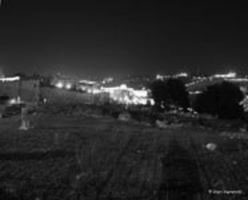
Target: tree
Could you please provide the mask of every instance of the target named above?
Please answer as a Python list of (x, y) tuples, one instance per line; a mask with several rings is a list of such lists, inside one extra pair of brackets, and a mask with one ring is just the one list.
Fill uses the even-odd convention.
[(171, 105), (179, 106), (184, 108), (185, 110), (189, 105), (188, 94), (185, 87), (183, 82), (181, 80), (175, 79), (170, 79), (166, 81), (154, 81), (151, 85), (150, 89), (151, 89), (152, 96), (155, 102), (156, 108), (157, 106), (160, 110), (162, 108), (169, 109)]
[(164, 106), (165, 102), (164, 101), (169, 98), (168, 92), (167, 92), (168, 90), (166, 85), (164, 81), (156, 81), (152, 83), (150, 88), (151, 90), (152, 96), (155, 102), (155, 107), (157, 107), (159, 109)]
[(239, 105), (239, 101), (240, 103), (244, 98), (244, 96), (239, 87), (233, 84), (233, 83), (228, 82), (224, 82), (213, 85), (208, 87), (206, 91), (205, 91), (197, 97), (195, 102), (194, 105), (195, 110), (199, 112), (200, 113), (205, 113), (213, 115), (217, 115), (220, 118), (224, 119), (228, 119), (239, 118), (243, 116), (243, 109), (241, 105)]
[(180, 106), (184, 108), (185, 109), (190, 106), (189, 105), (188, 92), (187, 93), (186, 88), (183, 82), (184, 81), (182, 81), (178, 79), (169, 79), (167, 82), (167, 86), (171, 101), (177, 106)]

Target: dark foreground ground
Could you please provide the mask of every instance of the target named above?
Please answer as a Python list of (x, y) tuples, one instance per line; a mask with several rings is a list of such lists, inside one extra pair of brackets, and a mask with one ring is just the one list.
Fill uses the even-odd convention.
[[(35, 125), (33, 129), (22, 131), (17, 130), (20, 124), (18, 118), (0, 119), (0, 199), (32, 199), (36, 200), (55, 199), (61, 200), (98, 199), (191, 199), (221, 199), (248, 199), (248, 140), (236, 139), (231, 139), (222, 136), (217, 132), (194, 126), (190, 126), (178, 128), (159, 129), (130, 122), (122, 122), (106, 117), (75, 117), (41, 115), (34, 118)], [(217, 144), (216, 150), (210, 151), (204, 147), (209, 142)]]

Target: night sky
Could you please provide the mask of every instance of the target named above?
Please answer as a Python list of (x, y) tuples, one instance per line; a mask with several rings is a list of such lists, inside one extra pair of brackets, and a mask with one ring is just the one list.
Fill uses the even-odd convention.
[(59, 72), (71, 75), (86, 76), (99, 76), (116, 75), (170, 73), (185, 71), (193, 73), (205, 73), (226, 72), (230, 70), (235, 70), (248, 73), (248, 10), (246, 5), (239, 4), (234, 1), (229, 4), (219, 4), (215, 2), (207, 1), (190, 4), (188, 1), (159, 1), (132, 0), (98, 1), (90, 0), (84, 1), (66, 0), (2, 0), (2, 5), (0, 9), (0, 66), (5, 73), (25, 72), (32, 73), (54, 73)]

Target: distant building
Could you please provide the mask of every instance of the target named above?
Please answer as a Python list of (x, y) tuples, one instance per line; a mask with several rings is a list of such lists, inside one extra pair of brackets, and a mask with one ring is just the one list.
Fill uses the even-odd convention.
[(40, 90), (39, 80), (31, 80), (33, 79), (25, 80), (21, 80), (21, 78), (17, 76), (15, 77), (8, 77), (0, 78), (0, 95), (6, 95), (10, 97), (11, 98), (15, 98), (19, 97), (24, 101), (37, 101), (39, 97), (39, 88)]
[(76, 87), (77, 90), (79, 91), (95, 94), (100, 93), (100, 86), (97, 82), (93, 81), (83, 80), (81, 80), (77, 82)]
[(116, 102), (121, 104), (132, 105), (145, 105), (149, 104), (153, 105), (154, 103), (153, 99), (149, 98), (149, 96), (148, 91), (144, 89), (142, 90), (136, 90), (132, 88), (127, 87), (127, 85), (123, 84), (122, 85), (115, 87), (101, 88), (101, 90), (110, 94), (110, 99), (111, 99)]

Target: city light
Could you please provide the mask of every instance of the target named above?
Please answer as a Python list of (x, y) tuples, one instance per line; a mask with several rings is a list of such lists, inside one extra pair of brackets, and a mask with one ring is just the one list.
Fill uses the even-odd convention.
[(194, 95), (201, 94), (203, 92), (201, 91), (190, 91), (189, 94)]
[(234, 72), (230, 72), (226, 74), (217, 74), (213, 75), (213, 77), (218, 78), (234, 78), (238, 75)]
[(20, 97), (19, 96), (16, 98), (11, 98), (8, 102), (9, 105), (21, 104), (22, 102)]
[(244, 99), (240, 102), (239, 101), (239, 105), (243, 106), (243, 110), (246, 112), (248, 112), (248, 96), (246, 95)]
[(159, 74), (157, 74), (156, 77), (157, 80), (163, 80), (163, 76)]
[(167, 79), (173, 77), (169, 75), (163, 75), (157, 74), (156, 76), (156, 80), (162, 80)]
[(8, 82), (19, 81), (20, 79), (20, 77), (18, 76), (14, 77), (12, 77), (0, 78), (0, 81), (4, 82)]
[(101, 89), (102, 91), (107, 92), (110, 94), (110, 98), (113, 100), (122, 104), (127, 104), (127, 105), (131, 104), (138, 105), (146, 105), (150, 102), (151, 105), (154, 105), (154, 100), (148, 97), (148, 91), (143, 89), (144, 90), (136, 90), (127, 86), (126, 84), (123, 84), (118, 87), (104, 88), (103, 86)]
[(79, 83), (93, 85), (98, 83), (94, 81), (92, 81), (84, 80), (80, 80)]
[(65, 87), (66, 87), (66, 89), (70, 90), (72, 87), (73, 86), (69, 83), (67, 83)]
[(236, 78), (234, 79), (232, 78), (228, 80), (231, 82), (248, 82), (248, 79), (246, 78)]
[(100, 89), (92, 88), (94, 89), (90, 90), (90, 93), (95, 94), (100, 94), (101, 92), (101, 90)]
[(58, 82), (54, 85), (58, 88), (60, 88), (60, 89), (64, 87), (64, 84), (62, 82)]
[(184, 72), (180, 73), (179, 73), (175, 75), (176, 78), (181, 77), (188, 77), (188, 74)]
[(17, 100), (14, 98), (12, 99), (10, 99), (9, 102), (10, 105), (17, 104)]
[(105, 78), (102, 82), (104, 84), (113, 82), (114, 79), (111, 77), (107, 77), (109, 78)]
[(120, 87), (120, 89), (127, 89), (127, 85), (125, 84), (121, 84)]

